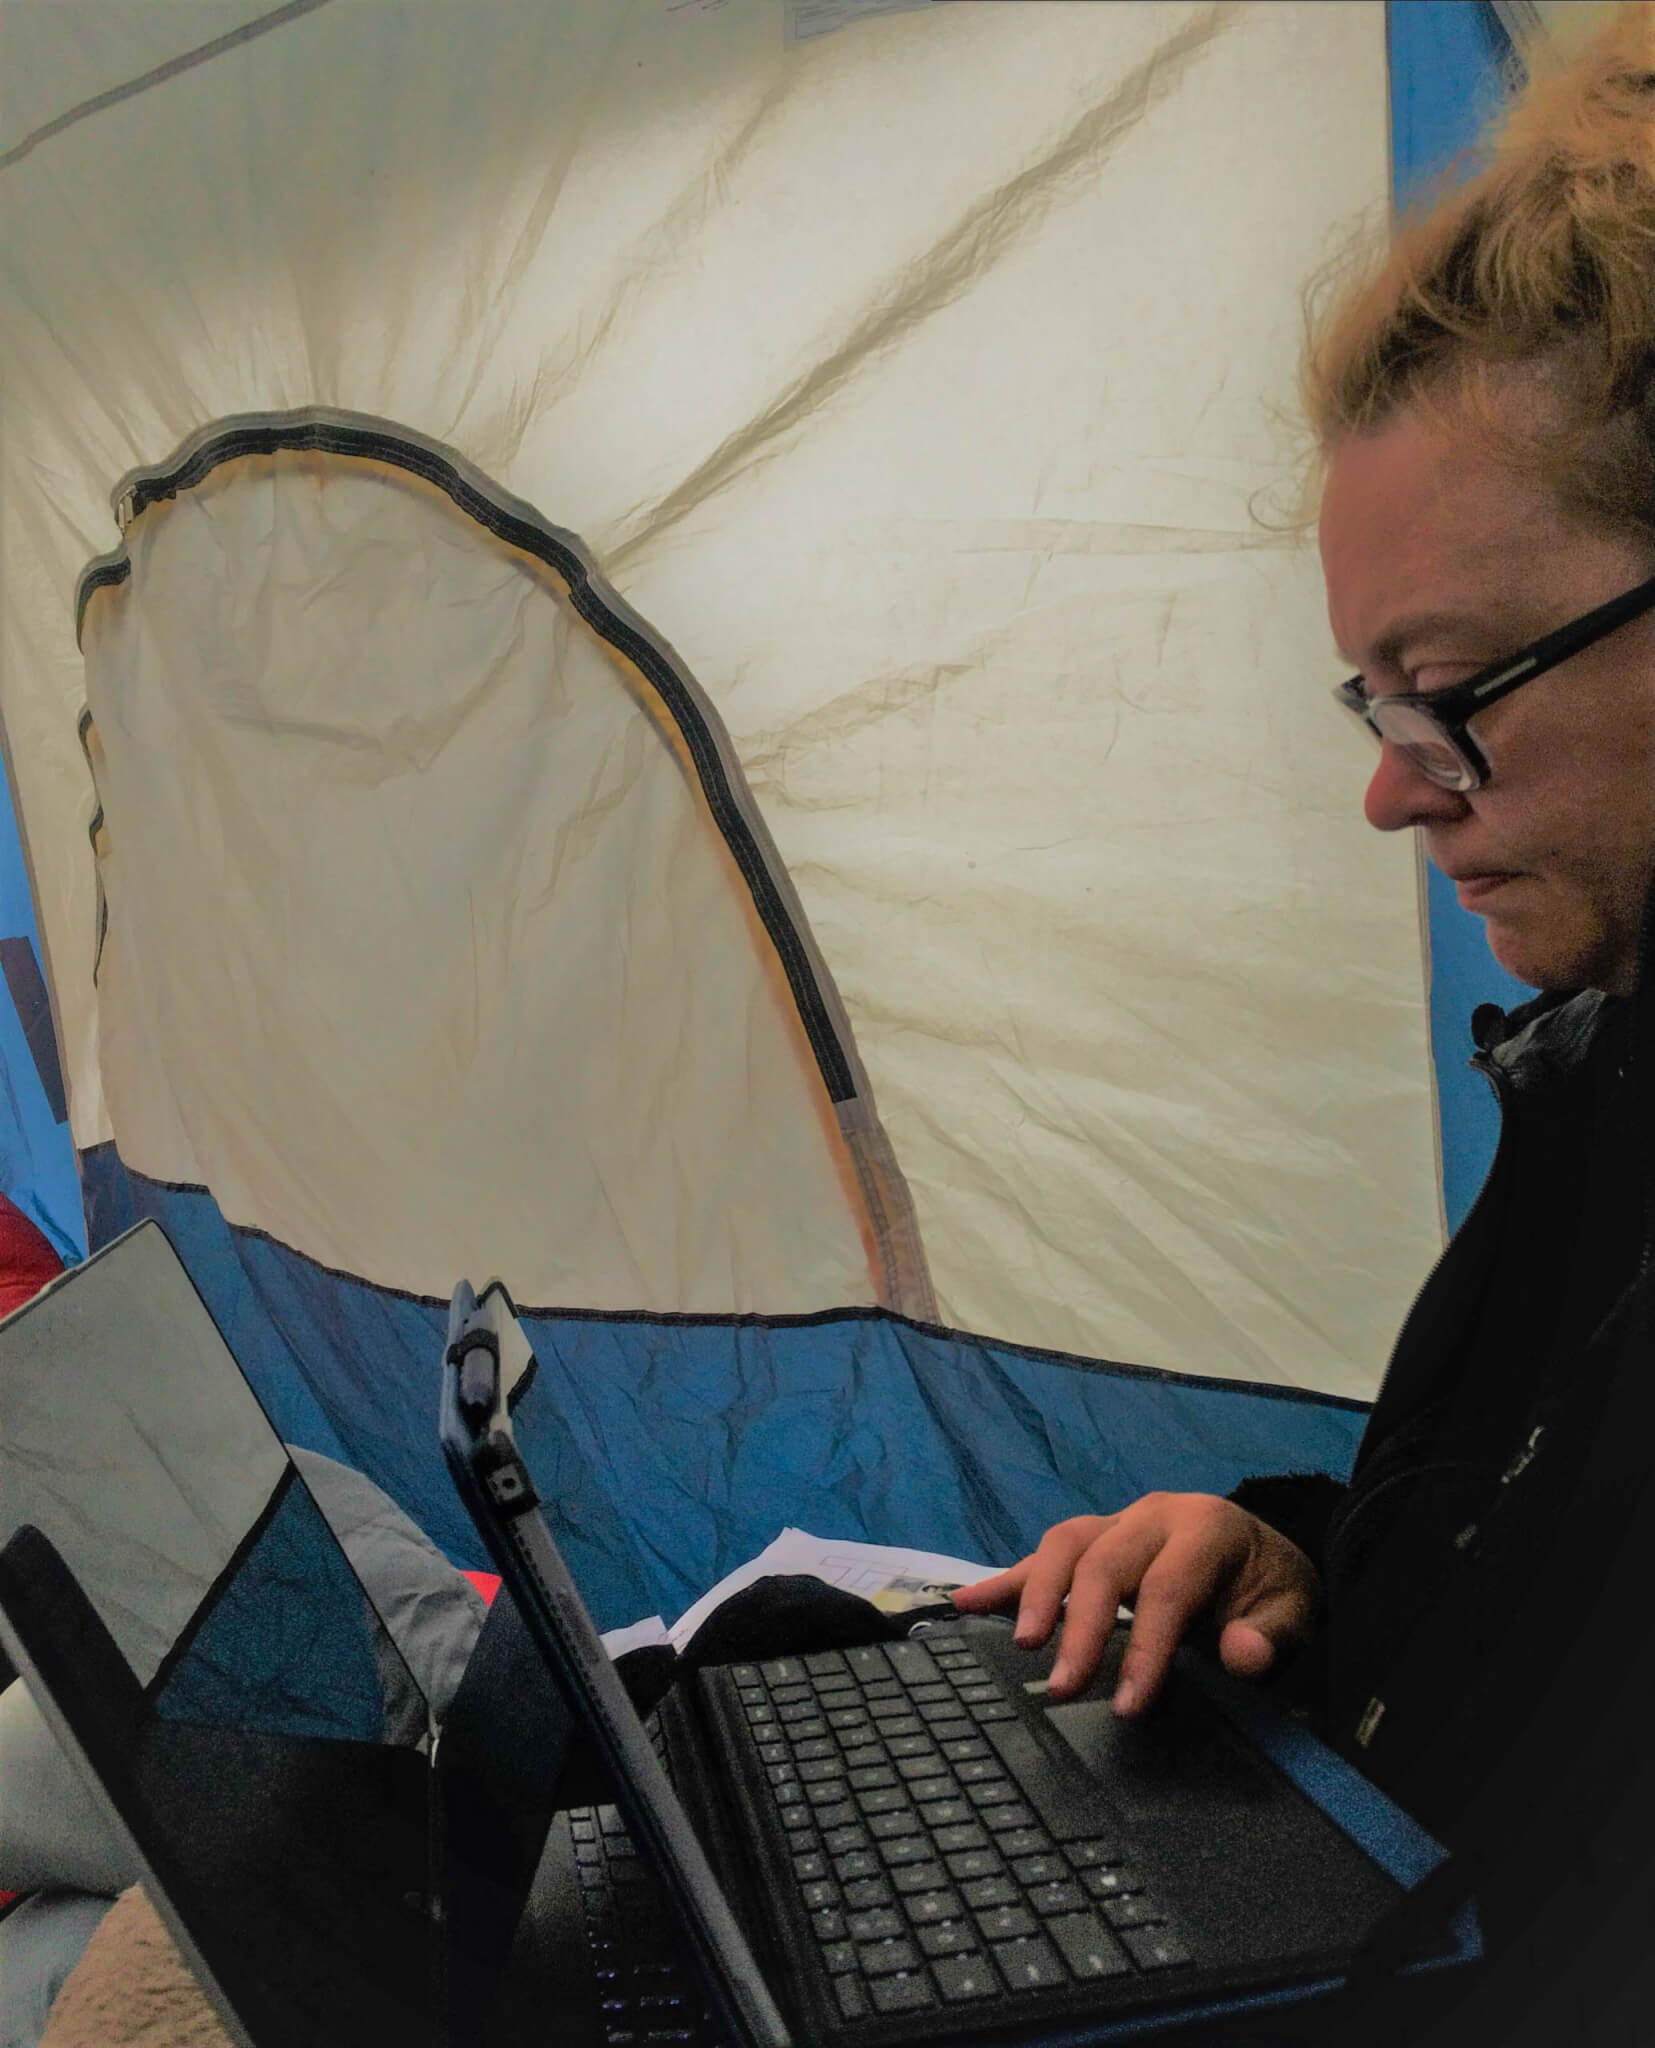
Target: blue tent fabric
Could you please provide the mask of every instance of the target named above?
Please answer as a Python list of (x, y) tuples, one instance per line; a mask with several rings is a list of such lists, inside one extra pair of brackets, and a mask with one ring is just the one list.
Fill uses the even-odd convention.
[[(527, 1311), (522, 1318), (540, 1366), (516, 1413), (518, 1435), (554, 1529), (601, 1627), (617, 1627), (655, 1611), (671, 1617), (791, 1523), (823, 1536), (904, 1544), (1000, 1563), (1023, 1553), (1054, 1520), (1113, 1509), (1149, 1489), (1226, 1491), (1248, 1473), (1297, 1469), (1347, 1472), (1367, 1413), (1362, 1403), (1070, 1358), (976, 1339), (867, 1309), (793, 1319), (616, 1316)], [(89, 1207), (97, 1243), (147, 1214), (165, 1227), (281, 1435), (353, 1465), (386, 1489), (462, 1567), (488, 1565), (440, 1463), (435, 1425), (446, 1303), (413, 1299), (331, 1272), (256, 1232), (228, 1227), (208, 1193), (164, 1186), (126, 1171), (111, 1146), (86, 1156)]]
[[(1475, 168), (1477, 142), (1513, 76), (1513, 49), (1493, 8), (1482, 0), (1393, 0), (1386, 10), (1391, 94), (1393, 196), (1399, 211), (1424, 196), (1433, 183), (1459, 166)], [(1487, 1083), (1467, 1065), (1472, 1051), (1468, 1020), (1476, 1006), (1489, 1001), (1509, 1009), (1533, 993), (1503, 970), (1488, 951), (1483, 921), (1460, 908), (1453, 885), (1433, 867), (1427, 881), (1427, 938), (1430, 967), (1429, 1016), (1440, 1120), (1443, 1199), (1448, 1227), (1455, 1230), (1469, 1210), (1491, 1163), (1498, 1134), (1498, 1113)]]
[(0, 958), (5, 986), (0, 991), (0, 1189), (36, 1224), (66, 1263), (85, 1255), (86, 1241), (80, 1189), (40, 961), (32, 898), (4, 770), (0, 766)]

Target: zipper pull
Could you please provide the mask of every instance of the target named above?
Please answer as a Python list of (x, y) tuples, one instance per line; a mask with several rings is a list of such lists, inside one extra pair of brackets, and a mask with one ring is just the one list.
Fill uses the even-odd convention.
[(1534, 1459), (1538, 1443), (1544, 1432), (1544, 1425), (1537, 1425), (1531, 1432), (1526, 1442), (1502, 1474), (1500, 1482), (1502, 1486), (1509, 1485), (1523, 1473)]

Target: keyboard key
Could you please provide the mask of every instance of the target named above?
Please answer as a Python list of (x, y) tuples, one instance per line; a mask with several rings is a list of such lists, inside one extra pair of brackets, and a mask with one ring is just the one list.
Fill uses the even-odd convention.
[[(921, 1816), (928, 1827), (937, 1828), (962, 1823), (969, 1819), (972, 1810), (965, 1801), (957, 1798), (944, 1798), (918, 1805)], [(913, 1788), (917, 1801), (919, 1797), (918, 1788)]]
[(1003, 1777), (993, 1780), (968, 1787), (967, 1796), (973, 1805), (980, 1810), (1015, 1802), (1019, 1796), (1016, 1786)]
[(942, 1752), (949, 1761), (956, 1763), (988, 1758), (992, 1755), (985, 1740), (979, 1736), (972, 1735), (961, 1738), (947, 1740), (942, 1745)]
[(893, 1906), (878, 1906), (847, 1915), (846, 1927), (850, 1938), (859, 1943), (870, 1942), (881, 1942), (905, 1933), (904, 1920)]
[(783, 1826), (792, 1832), (799, 1833), (813, 1830), (815, 1819), (814, 1810), (802, 1802), (784, 1810), (781, 1815)]
[[(896, 1693), (891, 1697), (876, 1697), (869, 1695), (865, 1688), (866, 1710), (872, 1720), (883, 1728), (898, 1722), (914, 1720), (916, 1730), (920, 1724), (911, 1705), (904, 1694)], [(904, 1729), (899, 1732), (913, 1732)]]
[(910, 1795), (917, 1805), (958, 1796), (958, 1786), (938, 1760), (929, 1775), (906, 1780)]
[(762, 1684), (737, 1688), (738, 1701), (745, 1707), (765, 1704), (769, 1696)]
[(795, 1759), (797, 1754), (784, 1740), (758, 1743), (758, 1753), (761, 1760), (767, 1767), (772, 1767), (787, 1764)]
[(881, 1813), (869, 1817), (867, 1824), (870, 1834), (876, 1839), (882, 1841), (892, 1840), (900, 1836), (914, 1836), (919, 1834), (921, 1824), (914, 1812), (906, 1811)]
[(754, 1727), (769, 1724), (775, 1724), (777, 1717), (774, 1709), (768, 1703), (747, 1705), (744, 1709), (745, 1717), (749, 1725)]
[(933, 1853), (932, 1845), (922, 1833), (910, 1836), (881, 1840), (878, 1851), (888, 1867), (897, 1868), (914, 1865), (931, 1860)]
[(1028, 1895), (1028, 1902), (1035, 1912), (1043, 1917), (1059, 1914), (1084, 1911), (1086, 1900), (1079, 1886), (1070, 1878), (1055, 1882), (1039, 1884)]
[(758, 1666), (745, 1663), (729, 1667), (729, 1678), (738, 1688), (755, 1686), (761, 1683), (761, 1676)]
[(866, 1727), (871, 1725), (867, 1711), (861, 1706), (831, 1709), (825, 1716), (828, 1726), (841, 1731), (853, 1727)]
[[(789, 1766), (789, 1775), (796, 1775), (800, 1781), (806, 1784), (817, 1784), (842, 1779), (846, 1776), (847, 1768), (842, 1758), (834, 1754), (827, 1757), (808, 1760), (793, 1766)], [(782, 1782), (773, 1777), (771, 1782)]]
[(1086, 1892), (1095, 1899), (1107, 1899), (1141, 1892), (1145, 1888), (1142, 1876), (1124, 1864), (1105, 1868), (1082, 1870), (1081, 1880)]
[(866, 1991), (859, 1978), (853, 1975), (838, 1975), (833, 1982), (841, 2016), (848, 2021), (869, 2017), (870, 2009)]
[(930, 1736), (923, 1733), (900, 1735), (889, 1741), (888, 1748), (892, 1759), (904, 1760), (933, 1757), (936, 1753), (935, 1746)]
[(916, 1705), (937, 1701), (950, 1701), (953, 1697), (953, 1688), (943, 1681), (939, 1680), (934, 1682), (908, 1686), (908, 1697)]
[(606, 1837), (615, 1837), (624, 1836), (627, 1832), (625, 1823), (617, 1808), (611, 1804), (605, 1804), (596, 1809), (599, 1824), (602, 1834)]
[(848, 1669), (844, 1655), (839, 1650), (827, 1650), (808, 1655), (802, 1660), (806, 1671), (814, 1678), (819, 1678), (828, 1673), (843, 1673)]
[(847, 1932), (846, 1919), (841, 1911), (835, 1908), (816, 1911), (811, 1918), (812, 1930), (819, 1942), (826, 1943), (845, 1939)]
[(859, 1849), (834, 1858), (834, 1869), (840, 1880), (846, 1882), (877, 1875), (882, 1867), (879, 1859), (871, 1850)]
[(951, 1826), (938, 1830), (935, 1839), (937, 1849), (945, 1855), (989, 1847), (989, 1837), (976, 1821), (958, 1826)]
[(998, 1836), (1004, 1832), (1020, 1831), (1033, 1827), (1035, 1817), (1031, 1810), (1020, 1802), (987, 1808), (981, 1817), (985, 1825)]
[(884, 1679), (890, 1676), (891, 1667), (886, 1660), (884, 1648), (879, 1645), (866, 1645), (843, 1652), (847, 1667), (860, 1679)]
[(1140, 1968), (1146, 1971), (1186, 1964), (1194, 1960), (1187, 1946), (1172, 1927), (1159, 1926), (1129, 1929), (1122, 1936), (1123, 1942)]
[(856, 1681), (847, 1670), (822, 1674), (815, 1679), (815, 1688), (818, 1696), (826, 1702), (831, 1702), (837, 1698), (841, 1699), (856, 1692)]
[(1088, 1869), (1122, 1862), (1122, 1855), (1117, 1845), (1105, 1839), (1094, 1838), (1070, 1841), (1063, 1845), (1063, 1853), (1075, 1869)]
[[(887, 1764), (861, 1766), (849, 1769), (848, 1781), (853, 1793), (881, 1787), (891, 1787), (897, 1783), (897, 1775)], [(841, 1760), (839, 1768), (846, 1769)]]
[(922, 1733), (924, 1725), (918, 1718), (905, 1712), (901, 1718), (884, 1720), (879, 1723), (880, 1731), (888, 1742), (898, 1740), (904, 1737)]
[(823, 1878), (829, 1874), (828, 1859), (819, 1851), (810, 1851), (793, 1856), (793, 1865), (796, 1878), (802, 1882)]
[(770, 1695), (773, 1704), (780, 1708), (787, 1705), (814, 1701), (815, 1695), (814, 1690), (810, 1685), (801, 1683), (772, 1689)]
[(855, 1879), (844, 1887), (844, 1902), (847, 1907), (860, 1910), (889, 1904), (893, 1896), (892, 1888), (882, 1875)]
[(870, 1977), (915, 1970), (921, 1967), (919, 1953), (907, 1938), (884, 1938), (858, 1947), (858, 1962), (863, 1974)]
[(898, 1774), (906, 1782), (921, 1781), (935, 1777), (943, 1766), (934, 1749), (927, 1745), (924, 1751), (901, 1755), (894, 1766)]
[(983, 1749), (985, 1753), (980, 1757), (958, 1761), (955, 1766), (955, 1775), (962, 1785), (983, 1784), (1001, 1781), (1005, 1776), (1003, 1768), (996, 1759), (986, 1753), (986, 1745), (979, 1743), (972, 1745), (948, 1745), (949, 1749), (972, 1746)]
[(837, 1759), (840, 1753), (837, 1743), (829, 1736), (808, 1740), (794, 1740), (789, 1749), (795, 1765), (802, 1766), (807, 1763)]
[(787, 1782), (774, 1786), (773, 1801), (776, 1806), (784, 1808), (797, 1806), (806, 1801), (807, 1788), (795, 1782)]
[(986, 1957), (975, 1953), (939, 1959), (933, 1966), (935, 1977), (944, 1999), (950, 2002), (959, 2002), (998, 1994), (999, 1986), (993, 1970)]
[(786, 1728), (803, 1721), (817, 1718), (821, 1709), (813, 1698), (808, 1698), (788, 1703), (776, 1702), (777, 1719)]
[(1068, 1981), (1064, 1966), (1052, 1945), (1041, 1937), (1007, 1942), (996, 1947), (993, 1954), (1008, 1986), (1014, 1991), (1062, 1985)]
[(1103, 1900), (1103, 1911), (1111, 1926), (1117, 1929), (1135, 1928), (1165, 1922), (1167, 1915), (1148, 1895), (1140, 1894)]
[(943, 1746), (956, 1741), (978, 1739), (972, 1722), (962, 1719), (932, 1721), (929, 1725), (932, 1738)]
[(919, 1641), (907, 1640), (885, 1646), (890, 1666), (909, 1687), (934, 1682), (939, 1676), (939, 1668), (933, 1660), (930, 1650)]
[(1014, 1722), (1018, 1718), (1014, 1707), (1003, 1701), (980, 1705), (973, 1705), (970, 1709), (973, 1720), (981, 1726), (993, 1723)]
[(974, 1927), (963, 1919), (918, 1929), (919, 1945), (927, 1956), (934, 1958), (958, 1954), (975, 1949), (978, 1944)]
[(863, 1698), (869, 1702), (882, 1702), (899, 1701), (905, 1698), (903, 1689), (894, 1678), (865, 1682), (861, 1688)]
[[(841, 1803), (816, 1806), (814, 1816), (816, 1824), (824, 1830), (834, 1830), (855, 1820), (856, 1808), (850, 1801)], [(830, 1787), (803, 1787), (807, 1793), (826, 1792), (832, 1794), (836, 1788)]]
[(848, 1941), (825, 1944), (820, 1952), (825, 1966), (830, 1974), (839, 1974), (856, 1968), (856, 1955), (854, 1945)]
[(963, 1685), (958, 1688), (958, 1697), (969, 1706), (1003, 1699), (1003, 1695), (999, 1687), (990, 1681)]
[(903, 1899), (903, 1906), (909, 1920), (914, 1926), (927, 1926), (958, 1918), (962, 1911), (960, 1899), (951, 1891), (929, 1890)]
[(1054, 1854), (1039, 1854), (1020, 1858), (1012, 1862), (1013, 1873), (1024, 1886), (1060, 1881), (1068, 1877), (1068, 1870), (1061, 1858)]
[[(811, 1805), (821, 1808), (828, 1808), (848, 1799), (848, 1786), (845, 1778), (841, 1773), (803, 1784), (799, 1789), (801, 1794)], [(827, 1826), (836, 1824), (824, 1817), (821, 1824)]]
[(765, 1683), (772, 1687), (791, 1685), (801, 1682), (805, 1677), (805, 1668), (801, 1660), (789, 1657), (782, 1657), (762, 1663), (759, 1667), (760, 1674)]
[(1018, 1857), (1051, 1852), (1054, 1845), (1043, 1831), (1033, 1826), (996, 1831), (996, 1845), (1002, 1854), (1009, 1857)]
[(1082, 1982), (1122, 1974), (1131, 1969), (1126, 1951), (1094, 1914), (1080, 1913), (1050, 1921), (1044, 1931), (1056, 1944), (1073, 1976)]
[(799, 1745), (808, 1740), (817, 1739), (827, 1736), (828, 1730), (826, 1721), (819, 1714), (812, 1718), (799, 1720), (788, 1724), (784, 1732), (793, 1746), (796, 1754)]
[(1038, 1924), (1033, 1915), (1020, 1904), (1008, 1904), (975, 1915), (976, 1923), (982, 1936), (989, 1941), (1031, 1936), (1038, 1932)]
[(948, 1876), (941, 1864), (932, 1859), (899, 1868), (894, 1872), (891, 1880), (897, 1892), (904, 1895), (915, 1894), (928, 1890), (946, 1888)]
[(855, 1793), (855, 1803), (859, 1811), (868, 1816), (883, 1816), (908, 1810), (912, 1804), (907, 1788), (893, 1784), (885, 1787), (877, 1787)]
[(872, 1998), (876, 2009), (883, 2014), (906, 2012), (931, 2007), (936, 2001), (928, 1980), (921, 1970), (914, 1973), (880, 1978), (871, 1985)]
[(975, 1911), (1018, 1902), (1020, 1895), (1015, 1885), (1002, 1874), (964, 1882), (962, 1889), (966, 1904)]
[(801, 1897), (807, 1910), (814, 1912), (818, 1910), (837, 1906), (840, 1902), (839, 1888), (832, 1879), (823, 1878), (805, 1882), (801, 1886)]
[(857, 1823), (833, 1827), (824, 1835), (823, 1844), (828, 1853), (838, 1856), (854, 1850), (868, 1848), (870, 1839), (866, 1829)]
[(946, 1860), (950, 1873), (959, 1881), (974, 1880), (1000, 1876), (1003, 1871), (1001, 1860), (992, 1848), (984, 1847), (949, 1855)]

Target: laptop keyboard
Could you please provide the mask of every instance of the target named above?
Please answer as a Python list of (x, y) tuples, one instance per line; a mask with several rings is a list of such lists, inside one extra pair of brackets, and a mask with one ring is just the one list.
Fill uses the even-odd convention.
[(695, 1968), (685, 1953), (655, 1873), (636, 1851), (621, 1815), (613, 1805), (570, 1810), (576, 1867), (587, 1934), (599, 1983), (600, 2015), (608, 2048), (717, 2048), (723, 2037), (708, 2014)]
[(790, 1850), (793, 1879), (845, 2023), (934, 2009), (985, 2008), (1030, 1993), (1178, 1969), (1192, 1960), (1188, 1947), (1113, 1825), (1055, 1772), (997, 1680), (958, 1638), (902, 1642), (729, 1667)]

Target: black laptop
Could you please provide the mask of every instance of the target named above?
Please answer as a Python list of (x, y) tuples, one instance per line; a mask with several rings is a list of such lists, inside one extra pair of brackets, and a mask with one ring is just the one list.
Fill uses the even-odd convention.
[[(1213, 2013), (1255, 2011), (1327, 1993), (1399, 1914), (1402, 1897), (1443, 1864), (1440, 1848), (1328, 1749), (1189, 1651), (1181, 1653), (1161, 1704), (1140, 1722), (1117, 1721), (1108, 1704), (1121, 1644), (1085, 1698), (1054, 1705), (1045, 1696), (1051, 1654), (1020, 1652), (1004, 1624), (963, 1618), (922, 1624), (906, 1639), (788, 1654), (693, 1672), (664, 1698), (652, 1731), (633, 1712), (539, 1511), (532, 1477), (515, 1447), (499, 1363), (509, 1306), (497, 1289), (479, 1302), (463, 1284), (453, 1302), (443, 1380), (442, 1439), (451, 1470), (557, 1692), (593, 1740), (614, 1786), (614, 1816), (576, 1846), (596, 1878), (611, 1839), (663, 1881), (727, 2038), (748, 2048), (953, 2041), (1097, 2042)], [(1463, 1909), (1453, 1927), (1411, 1928), (1413, 1968), (1474, 1954), (1475, 1922)], [(596, 1946), (619, 1980), (627, 1946), (609, 1921)], [(616, 2001), (613, 2041), (637, 2040), (635, 2009)]]

